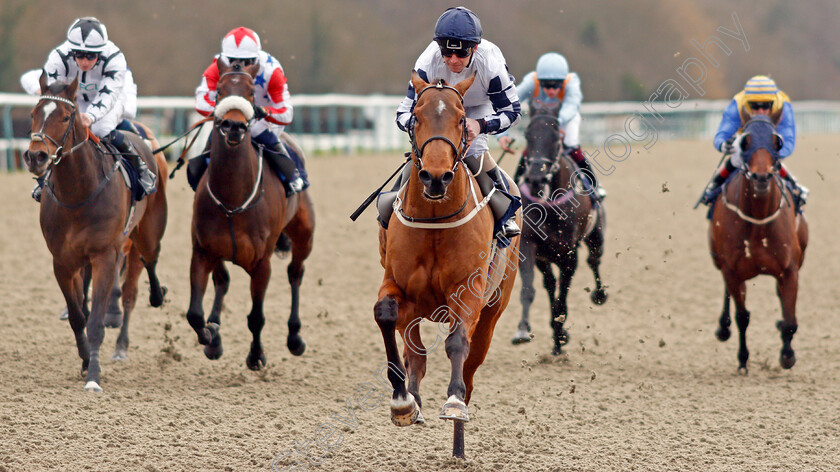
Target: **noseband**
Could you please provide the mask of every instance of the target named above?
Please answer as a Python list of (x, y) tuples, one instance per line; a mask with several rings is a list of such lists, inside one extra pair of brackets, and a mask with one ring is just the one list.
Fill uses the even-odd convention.
[[(30, 134), (31, 141), (36, 142), (43, 142), (47, 140), (55, 146), (55, 151), (48, 157), (54, 165), (58, 165), (62, 159), (63, 155), (63, 148), (69, 136), (72, 133), (71, 143), (75, 141), (75, 119), (77, 111), (76, 104), (71, 100), (62, 97), (51, 95), (43, 95), (39, 97), (39, 101), (45, 100), (49, 100), (61, 102), (70, 105), (73, 110), (70, 117), (68, 126), (65, 131), (60, 144), (51, 137), (43, 132), (46, 121), (46, 117), (39, 132)], [(87, 136), (85, 139), (71, 148), (69, 154), (71, 154), (83, 145), (87, 140)]]
[[(233, 146), (228, 139), (228, 135), (231, 131), (240, 130), (243, 134), (249, 131), (251, 126), (255, 119), (252, 117), (243, 123), (234, 120), (214, 118), (214, 123), (216, 127), (225, 140), (226, 144), (230, 147)], [(243, 71), (230, 71), (221, 75), (219, 79), (219, 84), (223, 78), (229, 75), (244, 75), (248, 77), (250, 81), (253, 81), (253, 77), (248, 73)]]
[[(413, 163), (417, 169), (422, 169), (422, 155), (425, 148), (430, 142), (437, 140), (444, 141), (452, 147), (456, 156), (452, 169), (454, 173), (462, 162), (468, 148), (468, 132), (465, 115), (461, 117), (459, 124), (462, 130), (461, 136), (460, 149), (448, 138), (442, 135), (435, 135), (428, 138), (418, 149), (416, 137), (414, 130), (414, 124), (416, 120), (416, 116), (412, 108), (412, 114), (408, 128), (408, 132), (413, 153), (418, 159)], [(458, 96), (462, 105), (464, 99), (460, 92), (455, 88), (440, 81), (436, 84), (427, 86), (419, 92), (415, 101), (415, 105), (426, 91), (433, 88), (440, 90), (446, 89), (454, 91)]]

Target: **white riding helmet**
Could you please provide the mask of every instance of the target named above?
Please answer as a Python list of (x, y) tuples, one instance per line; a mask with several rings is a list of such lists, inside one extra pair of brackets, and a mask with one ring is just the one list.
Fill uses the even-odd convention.
[(537, 63), (536, 70), (537, 80), (565, 80), (569, 72), (569, 67), (567, 62), (563, 55), (553, 52), (541, 55)]
[(257, 58), (261, 49), (261, 45), (259, 37), (256, 32), (248, 28), (243, 27), (239, 27), (226, 34), (221, 43), (222, 55), (231, 59), (240, 59)]
[(84, 17), (75, 20), (67, 32), (67, 40), (70, 44), (72, 49), (100, 53), (104, 50), (108, 41), (107, 28), (96, 17)]

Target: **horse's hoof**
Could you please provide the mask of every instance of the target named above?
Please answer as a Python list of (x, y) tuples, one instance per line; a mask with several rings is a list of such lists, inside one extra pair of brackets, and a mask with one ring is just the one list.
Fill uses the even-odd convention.
[(105, 315), (104, 322), (105, 327), (110, 328), (121, 328), (123, 320), (123, 316), (122, 312), (116, 312), (114, 313), (108, 313)]
[(552, 351), (552, 355), (555, 356), (560, 356), (563, 354), (560, 346), (555, 346)]
[(97, 393), (101, 393), (103, 391), (99, 384), (97, 382), (93, 381), (89, 381), (84, 385), (84, 390), (87, 392)]
[(152, 307), (159, 307), (163, 305), (164, 300), (165, 296), (169, 289), (165, 286), (161, 286), (159, 295), (151, 291), (149, 300)]
[(558, 335), (556, 340), (556, 344), (558, 351), (560, 346), (563, 346), (568, 344), (570, 337), (569, 332), (565, 329), (561, 328), (559, 335)]
[(422, 414), (422, 413), (418, 408), (416, 420), (415, 418), (414, 423), (416, 425), (423, 425), (425, 424), (425, 420)]
[(69, 310), (67, 306), (65, 306), (60, 313), (59, 318), (61, 320), (68, 320), (69, 318)]
[(716, 331), (716, 336), (719, 341), (724, 342), (728, 340), (731, 335), (731, 331), (728, 327), (724, 327), (720, 326)]
[(747, 376), (749, 372), (747, 366), (743, 365), (739, 367), (737, 373), (740, 375)]
[(443, 407), (439, 416), (440, 419), (447, 419), (466, 422), (470, 422), (467, 406), (464, 402), (459, 399), (454, 395), (451, 395)]
[(515, 333), (511, 341), (515, 345), (530, 342), (532, 338), (532, 334), (527, 331), (523, 329), (518, 329)]
[(305, 352), (306, 348), (306, 344), (302, 337), (299, 336), (291, 337), (287, 340), (287, 346), (291, 354), (295, 356), (301, 356)]
[(246, 358), (246, 365), (249, 369), (254, 371), (258, 371), (265, 367), (267, 363), (267, 359), (264, 353), (260, 353), (260, 355), (255, 360), (250, 353)]
[(207, 358), (211, 360), (217, 360), (222, 356), (223, 352), (223, 348), (220, 334), (217, 333), (211, 340), (204, 348), (204, 353)]
[(788, 356), (787, 356), (783, 354), (780, 356), (780, 361), (781, 367), (785, 369), (789, 369), (793, 367), (795, 365), (796, 361), (795, 355), (792, 353)]
[(604, 288), (593, 291), (590, 296), (592, 302), (597, 305), (602, 305), (608, 300), (608, 294)]
[(425, 421), (420, 413), (420, 410), (413, 395), (409, 393), (407, 398), (402, 400), (391, 399), (391, 420), (393, 424), (400, 427), (407, 426), (417, 423), (419, 417), (423, 423)]
[(113, 355), (112, 356), (111, 360), (116, 361), (123, 361), (127, 359), (128, 358), (127, 353), (125, 349), (117, 349)]

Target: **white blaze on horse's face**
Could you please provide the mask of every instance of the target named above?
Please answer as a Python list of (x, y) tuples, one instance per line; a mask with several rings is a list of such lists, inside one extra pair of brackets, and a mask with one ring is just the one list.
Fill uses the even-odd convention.
[(443, 111), (446, 110), (446, 105), (442, 99), (440, 99), (438, 104), (436, 108), (436, 111), (438, 115), (442, 115)]
[(49, 117), (57, 108), (57, 104), (53, 101), (49, 101), (42, 107), (42, 111), (44, 115), (44, 121), (42, 122), (46, 123), (46, 122)]

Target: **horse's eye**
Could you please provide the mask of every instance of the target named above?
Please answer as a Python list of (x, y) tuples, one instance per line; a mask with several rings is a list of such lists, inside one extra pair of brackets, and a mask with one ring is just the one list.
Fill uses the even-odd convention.
[(69, 114), (68, 116), (65, 116), (62, 120), (62, 122), (69, 122), (70, 118)]

